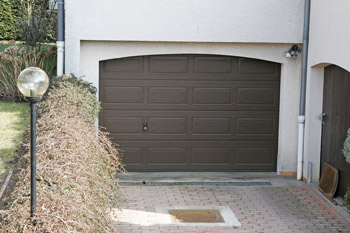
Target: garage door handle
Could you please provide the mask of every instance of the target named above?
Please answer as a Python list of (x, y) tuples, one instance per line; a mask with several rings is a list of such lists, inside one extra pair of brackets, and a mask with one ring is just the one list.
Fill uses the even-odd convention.
[(145, 123), (143, 123), (143, 130), (146, 131), (147, 131), (148, 127), (148, 125), (145, 121)]

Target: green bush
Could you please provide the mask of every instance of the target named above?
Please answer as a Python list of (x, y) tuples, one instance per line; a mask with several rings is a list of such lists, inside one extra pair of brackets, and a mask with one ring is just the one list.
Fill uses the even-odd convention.
[(350, 213), (350, 187), (347, 187), (347, 190), (344, 196), (344, 205), (349, 213)]
[(30, 192), (30, 173), (29, 164), (30, 156), (27, 152), (20, 160), (24, 167), (17, 176), (17, 182), (11, 197), (4, 200), (8, 204), (6, 209), (0, 211), (0, 229), (7, 229), (3, 232), (114, 232), (109, 213), (110, 208), (117, 207), (117, 195), (118, 187), (114, 176), (117, 171), (124, 171), (119, 159), (118, 152), (107, 136), (105, 132), (98, 130), (92, 122), (98, 111), (99, 105), (95, 95), (89, 92), (89, 88), (79, 85), (80, 80), (75, 82), (63, 81), (50, 89), (46, 100), (39, 104), (38, 109), (41, 114), (37, 124), (37, 213), (32, 219), (29, 212), (30, 200), (28, 196)]
[[(347, 134), (346, 140), (345, 140), (343, 149), (342, 151), (346, 160), (347, 163), (350, 163), (350, 129), (348, 129)], [(349, 213), (350, 213), (350, 187), (348, 187), (346, 192), (344, 196), (344, 205)]]
[(347, 137), (344, 143), (343, 149), (342, 151), (346, 159), (346, 162), (350, 163), (350, 129), (348, 129), (347, 133)]
[(52, 42), (56, 41), (57, 27), (57, 12), (49, 10), (49, 0), (0, 0), (0, 40), (15, 40), (20, 39), (24, 41), (28, 44), (35, 47), (38, 43), (47, 42)]
[(56, 66), (55, 59), (56, 61), (56, 51), (55, 47), (51, 47), (47, 52), (28, 49), (24, 48), (20, 48), (16, 45), (12, 45), (4, 50), (4, 52), (0, 52), (0, 99), (8, 99), (14, 101), (23, 101), (24, 99), (23, 95), (20, 92), (17, 87), (17, 80), (18, 76), (22, 70), (26, 68), (31, 66), (35, 66), (40, 68), (44, 70), (50, 78), (52, 76)]
[(0, 3), (0, 40), (6, 40), (17, 39), (19, 36), (20, 32), (18, 28), (17, 22), (19, 18), (19, 13), (18, 9), (19, 1), (15, 0), (1, 0)]

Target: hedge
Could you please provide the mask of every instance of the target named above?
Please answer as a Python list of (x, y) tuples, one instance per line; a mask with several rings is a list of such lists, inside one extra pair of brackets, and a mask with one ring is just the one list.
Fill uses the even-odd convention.
[[(26, 10), (21, 8), (26, 6), (26, 2), (21, 2), (24, 0), (0, 0), (0, 40), (24, 40), (23, 27), (23, 21), (26, 21), (26, 16), (22, 13), (27, 11)], [(43, 41), (48, 42), (52, 42), (56, 41), (56, 34), (57, 20), (53, 20), (47, 28), (47, 34)], [(49, 0), (34, 0), (37, 6), (36, 8), (39, 13), (41, 11), (41, 7), (45, 8), (49, 6)], [(47, 17), (47, 13), (44, 17)]]
[(0, 209), (0, 231), (5, 233), (24, 232), (116, 232), (110, 214), (112, 208), (118, 207), (118, 195), (122, 193), (117, 184), (115, 173), (124, 170), (119, 157), (119, 153), (108, 137), (108, 134), (94, 125), (100, 106), (94, 93), (94, 89), (82, 80), (71, 77), (56, 78), (55, 84), (50, 87), (47, 98), (38, 104), (37, 139), (37, 212), (32, 218), (29, 213), (30, 205), (30, 155), (29, 151), (19, 158), (19, 169), (15, 170), (14, 177), (17, 182), (13, 186), (11, 194), (5, 196), (3, 203), (4, 208)]
[(15, 39), (19, 38), (20, 33), (19, 28), (17, 24), (17, 22), (19, 18), (19, 11), (18, 6), (19, 8), (20, 1), (16, 0), (1, 0), (0, 3), (0, 40), (8, 40)]

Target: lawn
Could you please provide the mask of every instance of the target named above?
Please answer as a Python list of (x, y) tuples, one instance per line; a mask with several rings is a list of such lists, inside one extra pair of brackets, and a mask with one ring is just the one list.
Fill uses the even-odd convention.
[(30, 109), (27, 103), (12, 103), (0, 102), (0, 177), (8, 169), (12, 169), (9, 165), (14, 159), (15, 152), (19, 147), (20, 143), (23, 139), (24, 133), (26, 128), (30, 122)]
[[(47, 52), (49, 48), (49, 47), (53, 46), (57, 46), (56, 45), (55, 43), (42, 43), (41, 46), (41, 50), (45, 52)], [(7, 41), (0, 41), (0, 52), (4, 51), (6, 48), (10, 46), (9, 42)], [(15, 45), (19, 47), (20, 48), (24, 48), (28, 50), (31, 49), (31, 46), (29, 46), (20, 41), (16, 41)]]

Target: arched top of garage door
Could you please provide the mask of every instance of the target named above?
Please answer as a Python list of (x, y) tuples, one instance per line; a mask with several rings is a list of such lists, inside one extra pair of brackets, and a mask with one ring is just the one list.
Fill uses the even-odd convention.
[[(170, 55), (157, 55), (137, 56), (106, 60), (100, 62), (100, 71), (107, 75), (100, 76), (100, 79), (109, 79), (108, 73), (114, 73), (114, 75), (118, 73), (127, 74), (147, 73), (156, 75), (157, 74), (185, 74), (218, 76), (221, 79), (237, 80), (241, 79), (245, 80), (250, 79), (262, 79), (258, 77), (263, 77), (268, 80), (279, 80), (280, 76), (280, 64), (272, 62), (256, 59), (241, 57), (218, 55), (192, 54), (175, 54)], [(170, 75), (170, 79), (176, 78)], [(165, 75), (161, 75), (166, 79)], [(184, 78), (179, 76), (178, 76), (178, 78)]]
[(127, 59), (139, 57), (159, 56), (186, 56), (190, 55), (199, 56), (208, 56), (227, 57), (243, 59), (258, 60), (256, 61), (273, 63), (281, 64), (280, 62), (276, 62), (271, 60), (267, 60), (265, 57), (259, 58), (248, 57), (231, 55), (223, 54), (218, 54), (214, 53), (210, 54), (195, 53), (193, 54), (175, 53), (171, 54), (165, 53), (162, 53), (158, 54), (140, 54), (133, 56), (129, 56), (113, 58), (100, 60), (100, 62), (102, 62), (114, 60)]

